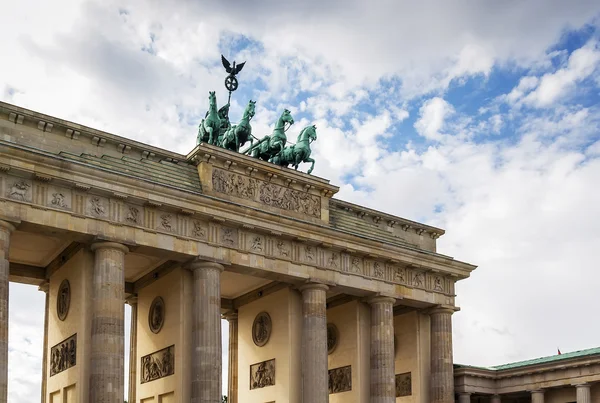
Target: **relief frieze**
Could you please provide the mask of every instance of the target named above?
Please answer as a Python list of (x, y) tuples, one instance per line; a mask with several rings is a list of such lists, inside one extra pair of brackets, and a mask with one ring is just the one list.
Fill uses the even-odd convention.
[(174, 350), (174, 345), (171, 346), (144, 356), (141, 359), (141, 384), (145, 383), (169, 376), (174, 374), (174, 368), (175, 370), (174, 361), (175, 357)]
[(50, 355), (50, 376), (53, 376), (70, 368), (76, 365), (77, 335), (75, 334), (52, 347)]
[(254, 178), (250, 178), (239, 174), (222, 170), (217, 168), (213, 168), (212, 181), (214, 191), (230, 195), (236, 197), (247, 199), (262, 203), (269, 206), (300, 213), (314, 217), (321, 218), (321, 201), (320, 197), (301, 191), (262, 181)]
[(397, 397), (408, 396), (412, 395), (412, 385), (411, 372), (407, 372), (409, 373), (397, 374), (395, 376), (395, 386), (396, 392), (395, 396)]
[(20, 201), (25, 201), (30, 202), (32, 199), (32, 185), (30, 181), (22, 180), (18, 179), (11, 183), (9, 183), (7, 194), (8, 198)]
[(270, 360), (261, 362), (250, 366), (250, 390), (262, 388), (275, 385), (275, 358)]
[(352, 383), (351, 366), (340, 367), (342, 368), (329, 369), (328, 374), (329, 394), (344, 392), (352, 390)]

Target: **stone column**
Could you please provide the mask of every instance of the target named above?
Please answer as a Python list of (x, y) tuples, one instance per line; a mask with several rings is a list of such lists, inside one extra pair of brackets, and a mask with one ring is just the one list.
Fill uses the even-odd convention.
[(95, 259), (92, 284), (92, 301), (91, 316), (92, 322), (91, 337), (89, 402), (122, 403), (124, 395), (124, 259), (128, 250), (126, 246), (116, 243), (108, 242), (92, 243), (91, 250), (95, 252)]
[(451, 316), (455, 311), (450, 308), (441, 307), (433, 309), (430, 313), (431, 329), (431, 403), (454, 403), (453, 355), (452, 346), (452, 325)]
[(302, 298), (302, 307), (303, 317), (301, 346), (302, 362), (302, 402), (307, 403), (327, 403), (329, 394), (328, 389), (328, 373), (326, 315), (326, 293), (328, 286), (316, 283), (310, 283), (300, 287)]
[(460, 393), (459, 396), (458, 403), (470, 403), (471, 399), (471, 393)]
[(136, 403), (137, 373), (137, 327), (138, 305), (138, 299), (136, 295), (133, 295), (127, 298), (127, 302), (131, 308), (130, 340), (129, 369), (129, 379), (128, 402)]
[(577, 403), (591, 403), (591, 397), (590, 384), (578, 384), (577, 386), (576, 384), (576, 389)]
[(229, 359), (228, 366), (228, 384), (227, 403), (238, 403), (238, 312), (229, 312), (224, 316), (229, 324), (229, 346), (228, 355)]
[(0, 403), (7, 403), (8, 373), (8, 316), (9, 312), (8, 308), (9, 304), (9, 257), (10, 235), (16, 229), (13, 225), (5, 221), (0, 220)]
[(392, 403), (396, 401), (395, 392), (395, 371), (394, 348), (394, 337), (393, 306), (395, 302), (395, 298), (379, 296), (372, 298), (368, 301), (371, 307), (370, 354), (370, 403)]
[(222, 358), (220, 302), (221, 298), (220, 281), (221, 274), (224, 269), (222, 265), (214, 262), (194, 262), (187, 267), (193, 272), (193, 288), (192, 356), (191, 403), (220, 403), (222, 395)]
[(43, 345), (42, 368), (41, 396), (41, 403), (45, 403), (47, 399), (47, 372), (48, 364), (47, 360), (48, 356), (48, 331), (49, 309), (49, 281), (44, 281), (39, 287), (39, 291), (45, 292), (45, 303), (44, 326)]
[(544, 391), (542, 390), (534, 390), (532, 391), (531, 392), (531, 402), (534, 403), (544, 403)]
[(501, 403), (501, 396), (499, 395), (493, 395), (491, 398), (491, 403)]

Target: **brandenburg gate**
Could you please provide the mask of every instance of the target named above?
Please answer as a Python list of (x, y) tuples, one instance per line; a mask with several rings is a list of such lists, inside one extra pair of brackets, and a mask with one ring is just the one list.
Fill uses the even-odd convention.
[[(467, 278), (475, 267), (436, 252), (436, 241), (443, 230), (335, 199), (338, 187), (321, 178), (202, 141), (186, 156), (5, 103), (0, 103), (0, 403), (7, 402), (9, 281), (35, 285), (46, 294), (44, 336), (42, 402), (123, 402), (125, 377), (129, 378), (128, 402), (169, 402), (218, 403), (224, 393), (230, 403), (413, 402), (454, 403), (452, 344), (452, 315), (459, 309), (455, 304), (455, 282)], [(124, 304), (131, 305), (130, 370), (124, 374)], [(222, 392), (222, 349), (229, 350), (229, 389)], [(229, 346), (221, 346), (221, 318), (229, 320)]]

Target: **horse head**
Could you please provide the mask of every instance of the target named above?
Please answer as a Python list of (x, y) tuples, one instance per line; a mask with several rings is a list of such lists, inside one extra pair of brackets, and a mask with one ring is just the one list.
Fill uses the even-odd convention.
[(215, 91), (209, 91), (209, 102), (211, 106), (214, 105), (216, 106), (217, 101), (216, 100), (216, 95)]
[(308, 142), (315, 141), (317, 138), (316, 129), (316, 125), (309, 125), (302, 130), (298, 136), (297, 141), (299, 142), (303, 140), (305, 140), (310, 141)]
[(251, 120), (255, 114), (255, 107), (256, 101), (254, 101), (250, 100), (246, 108), (245, 113)]
[(292, 116), (290, 111), (288, 109), (284, 109), (284, 110), (280, 118), (281, 122), (284, 123), (288, 123), (291, 125), (295, 124), (294, 123), (294, 120)]

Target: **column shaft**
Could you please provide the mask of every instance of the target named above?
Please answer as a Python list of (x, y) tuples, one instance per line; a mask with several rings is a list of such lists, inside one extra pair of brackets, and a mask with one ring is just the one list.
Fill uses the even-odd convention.
[(326, 327), (326, 292), (329, 288), (323, 284), (308, 284), (301, 287), (303, 319), (302, 336), (302, 402), (307, 403), (328, 403), (328, 388), (327, 332)]
[(90, 382), (89, 387), (90, 402), (115, 403), (122, 403), (124, 395), (124, 257), (128, 250), (125, 246), (115, 243), (105, 242), (92, 244), (92, 249), (95, 253), (92, 287), (92, 313)]
[(48, 348), (48, 331), (49, 309), (49, 284), (46, 280), (41, 286), (40, 284), (39, 290), (45, 292), (45, 303), (44, 326), (43, 345), (42, 368), (41, 395), (41, 403), (46, 403), (47, 399), (47, 388)]
[(581, 385), (576, 385), (576, 389), (577, 403), (591, 403), (591, 397), (590, 384), (579, 384)]
[(448, 308), (437, 308), (430, 313), (431, 325), (431, 403), (454, 403), (453, 355), (452, 348), (452, 323), (451, 316), (454, 311)]
[(370, 354), (370, 403), (392, 403), (396, 401), (395, 392), (395, 371), (394, 348), (394, 333), (393, 312), (394, 298), (384, 297), (375, 297), (368, 301), (371, 307)]
[(222, 387), (222, 361), (220, 301), (221, 297), (220, 288), (220, 277), (224, 267), (218, 263), (204, 262), (195, 262), (190, 267), (193, 273), (193, 312), (192, 335), (192, 403), (220, 403)]
[(501, 396), (499, 395), (493, 395), (491, 398), (491, 403), (501, 403)]
[(469, 393), (460, 393), (458, 402), (461, 403), (470, 403), (471, 401), (471, 394)]
[(132, 403), (136, 402), (137, 376), (137, 323), (138, 309), (137, 296), (129, 297), (127, 301), (131, 308), (130, 342), (129, 367), (129, 379), (128, 402)]
[(544, 391), (540, 390), (535, 390), (537, 391), (531, 391), (531, 399), (532, 403), (544, 403)]
[(229, 326), (229, 351), (228, 358), (229, 356), (228, 371), (228, 384), (227, 403), (238, 403), (238, 316), (236, 312), (231, 312), (224, 317), (228, 320)]
[(10, 236), (15, 229), (10, 223), (0, 220), (0, 403), (7, 403), (8, 373), (8, 342), (9, 286), (9, 258)]

